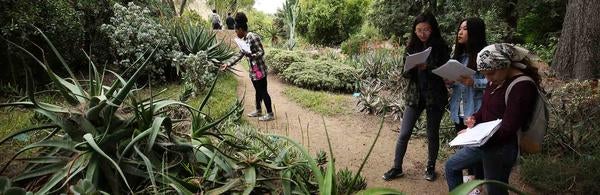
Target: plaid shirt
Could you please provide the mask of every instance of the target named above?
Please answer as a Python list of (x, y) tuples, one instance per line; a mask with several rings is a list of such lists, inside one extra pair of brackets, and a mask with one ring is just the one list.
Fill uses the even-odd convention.
[(248, 32), (246, 36), (242, 39), (249, 44), (250, 48), (252, 54), (248, 55), (244, 55), (244, 53), (240, 50), (238, 54), (235, 55), (232, 62), (227, 64), (231, 65), (235, 64), (245, 56), (247, 56), (250, 65), (249, 70), (249, 74), (251, 79), (255, 81), (260, 79), (266, 78), (267, 74), (267, 67), (264, 61), (263, 57), (265, 53), (262, 45), (260, 37), (256, 34)]

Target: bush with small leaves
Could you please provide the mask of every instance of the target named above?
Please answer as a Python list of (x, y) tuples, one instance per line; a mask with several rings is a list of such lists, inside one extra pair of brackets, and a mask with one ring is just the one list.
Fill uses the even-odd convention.
[(293, 62), (281, 75), (285, 80), (297, 86), (312, 89), (321, 90), (344, 91), (353, 91), (355, 88), (358, 73), (357, 69), (349, 65), (337, 61), (329, 60), (324, 60), (309, 60), (302, 62)]
[(208, 60), (206, 52), (200, 51), (195, 54), (179, 55), (174, 58), (174, 63), (178, 66), (183, 68), (182, 75), (182, 79), (184, 83), (185, 87), (191, 89), (193, 93), (192, 96), (198, 94), (206, 89), (210, 86), (210, 82), (215, 79), (218, 71), (218, 66)]
[(138, 6), (131, 2), (126, 7), (116, 3), (113, 7), (114, 15), (110, 20), (110, 24), (103, 24), (100, 29), (107, 34), (114, 49), (115, 49), (119, 65), (122, 70), (129, 70), (124, 75), (129, 76), (134, 73), (130, 70), (135, 70), (134, 61), (144, 54), (145, 52), (156, 48), (155, 54), (142, 74), (140, 78), (145, 78), (150, 75), (154, 80), (163, 80), (167, 79), (167, 75), (173, 75), (174, 69), (169, 62), (179, 48), (176, 39), (168, 33), (170, 32), (151, 17), (149, 9)]

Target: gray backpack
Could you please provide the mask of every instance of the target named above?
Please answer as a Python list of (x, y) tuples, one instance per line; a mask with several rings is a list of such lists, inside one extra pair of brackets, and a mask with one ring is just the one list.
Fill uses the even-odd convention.
[[(542, 142), (543, 142), (547, 127), (548, 127), (549, 115), (547, 107), (547, 101), (545, 97), (541, 91), (537, 89), (538, 93), (534, 107), (531, 119), (526, 124), (526, 126), (521, 129), (518, 134), (519, 139), (520, 151), (523, 153), (539, 153), (542, 148)], [(507, 88), (505, 95), (505, 105), (508, 101), (508, 97), (511, 90), (514, 85), (519, 82), (523, 81), (534, 82), (531, 77), (527, 76), (520, 76), (511, 82)]]

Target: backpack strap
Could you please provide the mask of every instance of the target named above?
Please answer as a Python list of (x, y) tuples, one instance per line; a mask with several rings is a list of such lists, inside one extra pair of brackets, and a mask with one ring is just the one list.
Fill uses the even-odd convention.
[(507, 88), (505, 95), (505, 105), (507, 104), (509, 95), (511, 90), (515, 84), (516, 84), (522, 81), (528, 81), (533, 82), (535, 83), (531, 77), (525, 75), (521, 75), (511, 82)]

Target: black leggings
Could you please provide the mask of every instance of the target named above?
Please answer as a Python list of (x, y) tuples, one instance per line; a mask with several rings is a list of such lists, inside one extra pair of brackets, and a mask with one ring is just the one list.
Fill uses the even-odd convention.
[(267, 78), (265, 77), (260, 80), (252, 81), (252, 83), (256, 92), (255, 95), (256, 104), (256, 108), (257, 110), (261, 110), (261, 101), (264, 101), (267, 111), (267, 113), (274, 113), (272, 112), (271, 99), (269, 93), (268, 95), (267, 86)]

